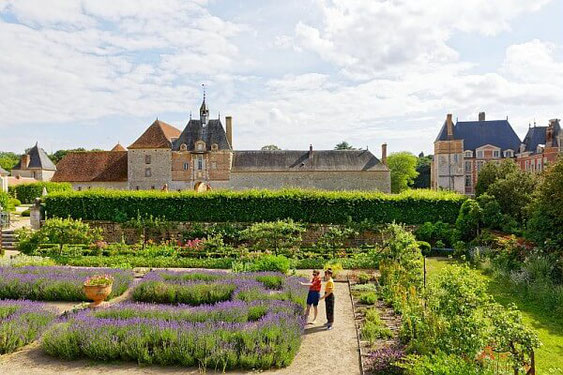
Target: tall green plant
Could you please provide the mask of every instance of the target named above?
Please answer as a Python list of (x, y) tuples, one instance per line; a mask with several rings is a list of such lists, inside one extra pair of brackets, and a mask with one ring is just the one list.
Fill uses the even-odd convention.
[(300, 224), (296, 223), (292, 220), (280, 220), (273, 222), (255, 223), (242, 232), (242, 237), (251, 242), (252, 248), (258, 251), (271, 251), (276, 255), (280, 252), (286, 253), (297, 248), (302, 240), (301, 235), (306, 229)]

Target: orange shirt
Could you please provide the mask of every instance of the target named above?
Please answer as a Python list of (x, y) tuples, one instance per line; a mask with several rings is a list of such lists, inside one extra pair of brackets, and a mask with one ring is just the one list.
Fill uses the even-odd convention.
[(313, 284), (310, 286), (310, 290), (320, 292), (321, 290), (321, 279), (318, 275), (317, 277), (314, 277), (311, 282)]

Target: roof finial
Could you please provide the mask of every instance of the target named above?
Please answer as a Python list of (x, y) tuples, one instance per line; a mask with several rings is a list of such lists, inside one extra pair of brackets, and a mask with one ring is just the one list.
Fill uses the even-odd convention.
[(205, 85), (206, 84), (202, 83), (203, 95), (203, 101), (205, 104), (206, 94), (206, 90)]
[(218, 111), (218, 118), (220, 121), (221, 116), (220, 111)]
[(189, 119), (192, 120), (192, 112), (190, 109), (189, 115)]

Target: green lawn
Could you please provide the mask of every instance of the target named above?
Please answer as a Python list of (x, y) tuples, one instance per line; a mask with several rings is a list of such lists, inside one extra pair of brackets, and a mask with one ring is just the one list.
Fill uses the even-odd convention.
[[(514, 290), (506, 283), (501, 281), (495, 280), (485, 274), (489, 281), (489, 293), (495, 297), (496, 301), (504, 305), (511, 303), (515, 303), (522, 312), (525, 323), (536, 330), (543, 346), (536, 351), (536, 356), (537, 370), (538, 374), (563, 374), (563, 317), (557, 318), (530, 302), (526, 300)], [(438, 273), (448, 264), (453, 261), (445, 258), (429, 258), (427, 261), (427, 274), (429, 278)]]

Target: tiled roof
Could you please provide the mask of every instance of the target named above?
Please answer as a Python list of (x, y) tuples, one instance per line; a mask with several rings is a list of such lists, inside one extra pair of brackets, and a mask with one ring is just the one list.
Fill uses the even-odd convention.
[(253, 171), (257, 172), (278, 171), (362, 171), (387, 170), (387, 167), (380, 162), (370, 151), (364, 150), (321, 150), (317, 151), (313, 151), (311, 157), (309, 157), (309, 151), (234, 151), (233, 156), (233, 172), (242, 171)]
[[(26, 167), (29, 169), (39, 169), (44, 170), (55, 171), (56, 167), (47, 155), (43, 149), (36, 145), (29, 150), (27, 154), (30, 158), (29, 165)], [(16, 170), (21, 170), (21, 158), (20, 160), (13, 169)]]
[(211, 144), (217, 144), (219, 150), (230, 150), (232, 149), (228, 142), (224, 128), (220, 120), (209, 120), (207, 126), (202, 126), (201, 120), (190, 120), (183, 131), (178, 140), (174, 142), (173, 150), (178, 151), (182, 144), (186, 144), (188, 152), (195, 150), (195, 142), (202, 140), (206, 143), (206, 147), (208, 151), (211, 150)]
[(125, 148), (119, 143), (117, 143), (116, 146), (113, 147), (111, 151), (115, 152), (116, 151), (127, 151), (126, 148)]
[[(459, 140), (464, 140), (464, 150), (474, 150), (477, 148), (489, 144), (499, 147), (502, 150), (510, 149), (516, 151), (519, 149), (520, 139), (514, 131), (508, 120), (496, 120), (494, 121), (480, 121), (458, 122), (454, 125), (454, 139)], [(443, 140), (447, 140), (447, 130), (445, 124), (441, 129), (436, 141)]]
[(176, 128), (162, 121), (156, 120), (133, 144), (128, 147), (130, 149), (157, 148), (172, 148), (172, 141), (178, 138), (181, 132)]
[(127, 181), (128, 177), (128, 168), (127, 163), (128, 159), (126, 151), (99, 151), (95, 152), (72, 152), (67, 154), (57, 165), (57, 170), (52, 179), (55, 182), (112, 182)]

